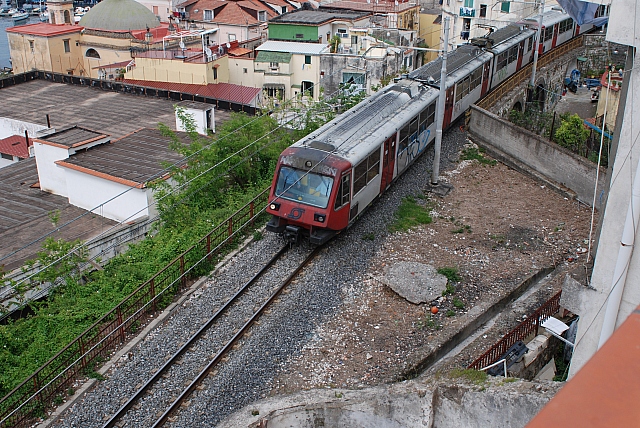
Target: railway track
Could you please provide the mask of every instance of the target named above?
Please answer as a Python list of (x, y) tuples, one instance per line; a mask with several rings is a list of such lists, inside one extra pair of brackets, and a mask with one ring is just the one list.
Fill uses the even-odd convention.
[[(224, 359), (229, 352), (281, 293), (297, 276), (300, 272), (317, 254), (321, 247), (318, 247), (308, 253), (302, 262), (297, 265), (283, 281), (274, 285), (272, 280), (267, 279), (268, 273), (275, 264), (280, 261), (290, 247), (286, 246), (279, 251), (194, 333), (153, 374), (143, 385), (139, 387), (117, 411), (103, 424), (103, 428), (129, 426), (148, 426), (159, 427), (164, 425), (187, 401), (191, 394), (201, 383)], [(194, 350), (199, 347), (204, 347), (210, 356), (209, 360), (204, 362), (197, 371), (186, 374), (177, 369), (192, 354), (199, 355)], [(143, 420), (135, 416), (136, 410), (149, 406), (158, 409), (155, 413), (157, 419), (153, 422), (147, 419)], [(212, 349), (206, 339), (209, 332), (222, 330), (227, 338)], [(234, 317), (227, 316), (235, 311), (244, 311), (244, 315), (236, 318), (235, 322), (224, 322)], [(265, 286), (265, 282), (272, 282)]]

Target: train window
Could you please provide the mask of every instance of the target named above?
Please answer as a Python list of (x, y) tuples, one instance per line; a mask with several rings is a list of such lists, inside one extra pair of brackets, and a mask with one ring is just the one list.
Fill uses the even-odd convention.
[(507, 66), (507, 56), (508, 52), (503, 52), (497, 56), (496, 63), (496, 71), (498, 71)]
[(353, 191), (354, 195), (364, 188), (372, 179), (378, 175), (380, 166), (380, 148), (376, 148), (368, 157), (355, 167), (354, 172), (354, 186)]
[(545, 42), (551, 39), (552, 39), (554, 30), (553, 27), (553, 26), (546, 28), (544, 32), (544, 39), (543, 39)]
[(333, 178), (308, 171), (307, 172), (286, 166), (282, 166), (279, 173), (275, 191), (276, 196), (286, 199), (321, 208), (327, 208), (333, 183)]
[(470, 92), (472, 91), (481, 84), (482, 78), (482, 67), (479, 67), (471, 74), (470, 79), (471, 77), (470, 86)]
[(410, 129), (409, 125), (404, 126), (400, 131), (399, 150), (400, 151), (404, 150), (407, 147), (408, 143), (408, 138)]
[(434, 101), (428, 108), (427, 125), (428, 126), (435, 122), (435, 118), (436, 104)]
[(347, 174), (342, 177), (340, 185), (338, 186), (338, 190), (335, 203), (335, 208), (336, 210), (341, 207), (348, 203), (350, 199), (350, 174)]
[(508, 50), (508, 64), (510, 64), (516, 61), (518, 56), (518, 45), (514, 46)]
[(529, 37), (527, 46), (526, 51), (529, 52), (532, 48), (533, 44), (534, 36), (530, 36), (532, 37)]
[(468, 95), (470, 87), (470, 80), (471, 80), (470, 76), (469, 76), (457, 83), (456, 97), (455, 101), (457, 102), (459, 101), (467, 95)]
[(410, 126), (409, 133), (409, 137), (418, 131), (418, 117), (415, 117), (411, 122), (409, 126)]
[[(369, 155), (368, 160), (368, 164), (367, 183), (371, 181), (374, 177), (378, 175), (380, 167), (380, 149), (376, 149), (374, 152)], [(417, 119), (416, 121), (416, 130), (417, 128)]]

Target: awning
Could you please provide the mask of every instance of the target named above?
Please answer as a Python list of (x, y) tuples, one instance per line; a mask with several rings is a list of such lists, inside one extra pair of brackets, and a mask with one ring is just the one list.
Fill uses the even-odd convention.
[(285, 85), (284, 84), (270, 83), (266, 83), (264, 84), (263, 85), (263, 89), (285, 89)]

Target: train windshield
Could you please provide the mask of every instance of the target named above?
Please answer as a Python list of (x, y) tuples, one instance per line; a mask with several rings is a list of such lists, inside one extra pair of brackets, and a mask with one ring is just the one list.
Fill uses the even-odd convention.
[(333, 184), (333, 178), (285, 166), (282, 166), (279, 173), (275, 191), (276, 196), (293, 201), (295, 201), (321, 208), (326, 208), (328, 204)]

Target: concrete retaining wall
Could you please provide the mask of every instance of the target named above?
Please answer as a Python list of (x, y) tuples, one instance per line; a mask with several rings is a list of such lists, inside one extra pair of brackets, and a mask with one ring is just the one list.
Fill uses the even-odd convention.
[[(545, 181), (551, 186), (569, 195), (574, 194), (576, 199), (590, 206), (592, 205), (596, 178), (596, 165), (588, 160), (569, 151), (529, 131), (519, 127), (491, 113), (472, 105), (469, 123), (469, 134), (472, 140), (485, 148), (494, 156), (524, 173)], [(600, 209), (604, 199), (604, 189), (607, 182), (605, 169), (600, 168), (597, 191), (596, 208)]]

